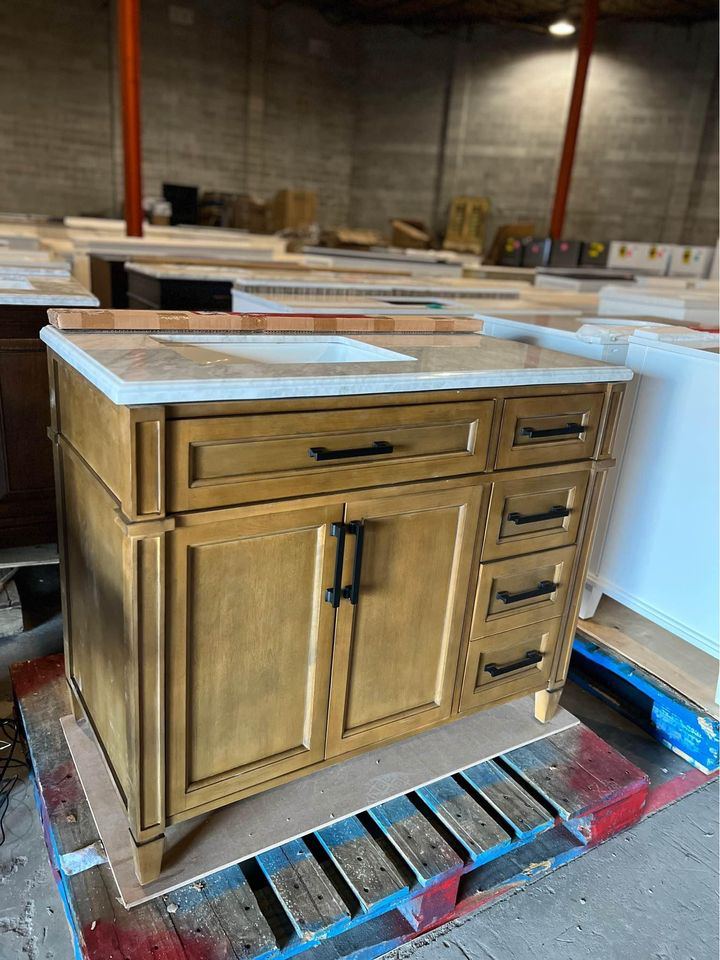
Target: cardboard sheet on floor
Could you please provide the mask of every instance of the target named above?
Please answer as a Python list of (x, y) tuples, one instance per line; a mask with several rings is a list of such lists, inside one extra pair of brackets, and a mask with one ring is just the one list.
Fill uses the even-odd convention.
[(445, 726), (366, 753), (209, 813), (172, 826), (167, 831), (162, 873), (158, 879), (141, 887), (135, 875), (126, 813), (87, 721), (77, 724), (71, 715), (60, 720), (124, 905), (132, 907), (288, 841), (508, 751), (564, 730), (579, 722), (561, 708), (551, 722), (543, 725), (534, 719), (532, 696), (490, 708)]

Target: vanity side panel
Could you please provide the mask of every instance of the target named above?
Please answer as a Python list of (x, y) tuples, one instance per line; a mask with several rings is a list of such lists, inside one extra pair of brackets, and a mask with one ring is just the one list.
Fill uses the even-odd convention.
[(124, 534), (116, 521), (117, 504), (103, 486), (61, 436), (57, 443), (58, 479), (63, 498), (62, 533), (63, 552), (61, 559), (64, 586), (67, 674), (70, 685), (91, 723), (122, 792), (126, 797), (129, 787), (128, 735), (129, 653), (126, 640), (124, 596)]
[(51, 392), (54, 396), (53, 428), (62, 435), (87, 464), (100, 478), (119, 503), (124, 515), (130, 519), (154, 519), (165, 515), (165, 423), (164, 408), (160, 406), (142, 406), (128, 407), (115, 404), (57, 356), (50, 354)]
[(131, 469), (130, 432), (128, 426), (128, 408), (114, 404), (103, 394), (62, 360), (52, 354), (50, 362), (55, 398), (55, 428), (99, 477), (121, 504), (129, 503), (131, 491)]

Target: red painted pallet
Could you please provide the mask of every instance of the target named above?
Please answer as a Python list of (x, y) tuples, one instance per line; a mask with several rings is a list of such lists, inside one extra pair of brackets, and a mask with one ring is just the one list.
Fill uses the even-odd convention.
[(13, 686), (28, 745), (39, 809), (54, 873), (63, 898), (79, 958), (86, 960), (278, 960), (312, 950), (314, 960), (376, 957), (452, 918), (477, 909), (571, 860), (641, 818), (648, 796), (648, 777), (582, 724), (352, 817), (128, 911), (119, 904), (112, 875), (58, 721), (70, 708), (60, 655), (13, 666)]

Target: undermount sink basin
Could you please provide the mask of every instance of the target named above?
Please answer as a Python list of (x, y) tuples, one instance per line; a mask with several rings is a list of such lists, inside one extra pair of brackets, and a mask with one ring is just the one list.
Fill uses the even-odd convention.
[(268, 336), (259, 334), (234, 336), (195, 336), (189, 335), (155, 336), (154, 340), (172, 349), (195, 363), (203, 365), (250, 362), (266, 364), (314, 364), (369, 363), (393, 361), (414, 361), (414, 357), (340, 336)]

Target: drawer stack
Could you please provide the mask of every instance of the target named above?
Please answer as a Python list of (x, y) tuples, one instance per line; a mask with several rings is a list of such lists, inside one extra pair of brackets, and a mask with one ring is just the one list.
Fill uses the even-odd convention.
[[(576, 547), (589, 484), (603, 406), (603, 393), (505, 399), (502, 411), (494, 467), (501, 472), (492, 483), (480, 557), (478, 581), (459, 696), (459, 712), (544, 689), (550, 680), (573, 575)], [(587, 461), (562, 472), (548, 472), (543, 468), (575, 461)], [(543, 471), (532, 476), (523, 468), (536, 466)]]

